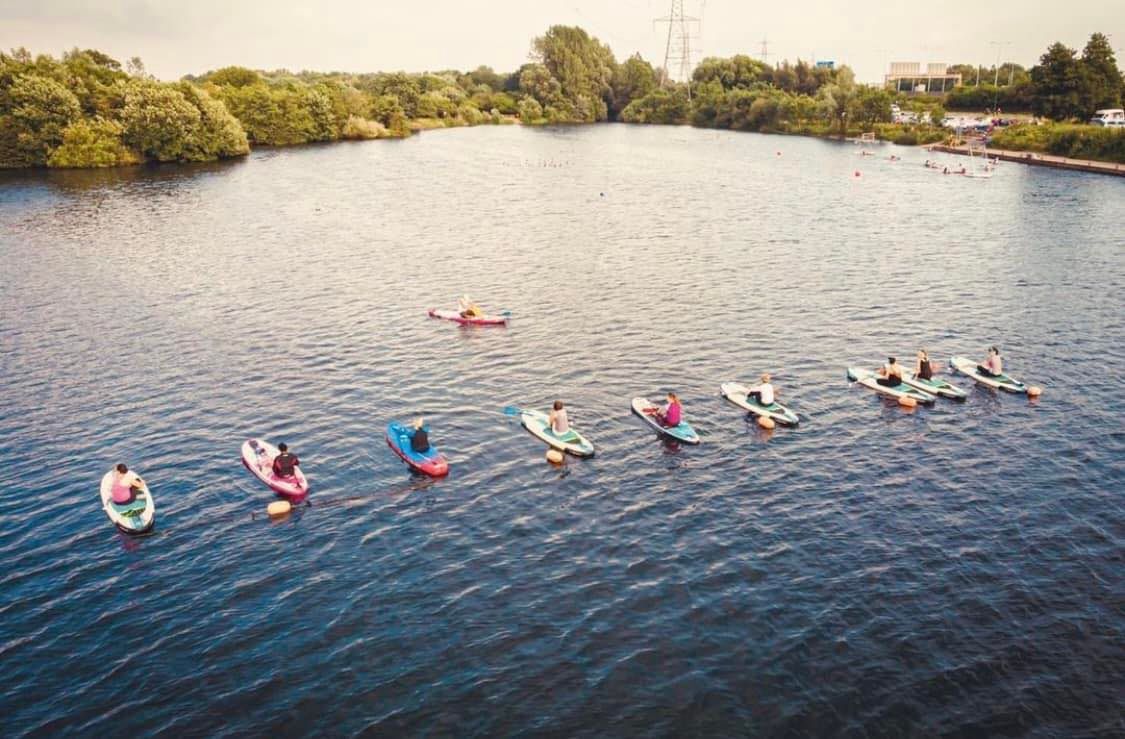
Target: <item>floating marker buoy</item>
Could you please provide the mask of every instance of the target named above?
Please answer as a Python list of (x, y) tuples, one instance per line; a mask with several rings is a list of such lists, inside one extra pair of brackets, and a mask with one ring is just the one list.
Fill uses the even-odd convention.
[(916, 408), (917, 402), (913, 397), (905, 396), (900, 396), (898, 399), (898, 403), (902, 406), (906, 408)]
[(1027, 390), (1027, 395), (1031, 398), (1038, 398), (1042, 393), (1042, 389), (1037, 386), (1030, 386)]
[(858, 178), (861, 177), (861, 172), (858, 170), (857, 169), (854, 173), (854, 177)]
[(272, 517), (282, 516), (290, 513), (292, 506), (288, 501), (283, 500), (270, 503), (267, 508), (267, 513)]
[(554, 449), (549, 449), (546, 454), (546, 458), (550, 463), (558, 465), (563, 463), (564, 459), (564, 455), (561, 451)]
[(766, 416), (758, 416), (757, 422), (760, 427), (764, 429), (771, 430), (775, 428), (775, 422), (773, 419)]

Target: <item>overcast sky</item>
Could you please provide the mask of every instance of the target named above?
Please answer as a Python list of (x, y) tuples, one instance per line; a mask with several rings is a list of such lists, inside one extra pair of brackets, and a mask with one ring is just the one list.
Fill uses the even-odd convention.
[[(350, 71), (468, 69), (483, 63), (508, 72), (527, 60), (530, 39), (553, 24), (577, 24), (609, 44), (620, 61), (636, 51), (657, 64), (662, 63), (666, 30), (652, 20), (669, 12), (670, 0), (491, 0), (324, 0), (316, 3), (279, 0), (0, 0), (0, 49), (24, 46), (35, 52), (59, 53), (72, 47), (96, 48), (122, 60), (134, 55), (141, 56), (150, 72), (165, 80), (234, 64), (252, 67)], [(851, 64), (861, 81), (875, 81), (892, 61), (992, 63), (998, 55), (1029, 66), (1056, 39), (1079, 49), (1094, 30), (1108, 34), (1120, 62), (1125, 54), (1125, 0), (991, 0), (959, 5), (874, 0), (864, 3), (823, 0), (752, 2), (745, 0), (683, 0), (689, 14), (704, 17), (697, 44), (705, 55), (760, 54), (762, 38), (768, 38), (769, 60), (816, 57)]]

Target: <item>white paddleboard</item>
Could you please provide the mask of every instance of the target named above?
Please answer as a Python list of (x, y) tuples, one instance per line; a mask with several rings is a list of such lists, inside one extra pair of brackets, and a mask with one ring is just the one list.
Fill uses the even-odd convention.
[(632, 399), (632, 408), (634, 413), (662, 435), (672, 440), (690, 444), (699, 444), (701, 440), (692, 427), (687, 422), (682, 420), (678, 425), (670, 427), (662, 425), (653, 414), (647, 411), (657, 407), (646, 398), (638, 397)]
[(155, 504), (146, 482), (140, 490), (135, 490), (135, 498), (127, 503), (119, 504), (112, 501), (112, 491), (116, 470), (112, 469), (103, 476), (100, 487), (100, 496), (103, 508), (109, 518), (120, 531), (130, 534), (141, 534), (153, 529), (155, 518)]
[(983, 385), (1015, 393), (1026, 393), (1027, 389), (1023, 383), (1003, 374), (997, 377), (983, 375), (978, 370), (978, 364), (966, 358), (954, 356), (950, 360), (950, 366), (968, 376)]
[(749, 387), (738, 383), (722, 383), (719, 388), (722, 396), (737, 406), (760, 417), (768, 417), (781, 424), (791, 426), (797, 426), (799, 422), (799, 416), (783, 405), (775, 402), (769, 406), (763, 406), (748, 397)]
[(581, 457), (588, 457), (594, 455), (594, 446), (588, 441), (572, 427), (566, 434), (560, 436), (555, 434), (549, 425), (548, 414), (535, 410), (523, 410), (520, 416), (521, 423), (529, 432), (555, 449)]
[(904, 382), (894, 387), (888, 387), (877, 383), (878, 375), (872, 371), (854, 367), (849, 367), (846, 372), (849, 379), (874, 391), (879, 394), (897, 399), (904, 397), (909, 397), (922, 404), (933, 404), (936, 400), (936, 396), (913, 387)]

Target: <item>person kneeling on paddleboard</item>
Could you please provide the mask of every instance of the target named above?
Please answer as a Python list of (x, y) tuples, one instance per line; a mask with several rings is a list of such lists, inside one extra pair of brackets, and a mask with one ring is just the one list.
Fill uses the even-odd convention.
[(567, 413), (561, 400), (556, 400), (553, 405), (552, 409), (548, 415), (548, 422), (553, 433), (558, 436), (562, 436), (566, 434), (570, 431)]
[(462, 318), (472, 318), (484, 316), (483, 310), (476, 304), (472, 301), (468, 294), (463, 294), (459, 300), (459, 310)]
[(131, 472), (124, 463), (118, 463), (116, 467), (111, 496), (114, 503), (121, 505), (126, 504), (134, 500), (136, 492), (143, 489), (144, 482), (135, 472)]
[(663, 409), (653, 409), (653, 415), (666, 427), (672, 427), (680, 425), (682, 414), (682, 405), (677, 395), (673, 392), (669, 392), (667, 396), (667, 403)]
[(933, 369), (927, 353), (925, 349), (919, 349), (918, 351), (914, 374), (915, 379), (931, 380), (933, 376)]
[(888, 363), (882, 367), (877, 372), (878, 376), (875, 381), (880, 385), (887, 387), (896, 387), (902, 383), (902, 370), (900, 365), (898, 365), (894, 357), (888, 357)]
[(983, 364), (977, 366), (977, 371), (981, 374), (988, 377), (999, 377), (1002, 373), (1003, 368), (999, 350), (996, 346), (991, 346), (988, 351), (988, 357)]
[(413, 426), (414, 430), (411, 436), (411, 450), (417, 453), (424, 453), (430, 450), (430, 444), (428, 440), (428, 433), (425, 426), (423, 417), (419, 417), (414, 421)]
[(767, 407), (773, 404), (775, 392), (771, 382), (770, 374), (767, 372), (760, 375), (760, 383), (750, 388), (747, 395), (747, 400), (752, 400), (762, 406)]
[(278, 445), (279, 454), (274, 459), (272, 465), (272, 470), (275, 476), (282, 478), (294, 477), (295, 469), (299, 464), (299, 460), (297, 456), (288, 452), (288, 447), (284, 442)]

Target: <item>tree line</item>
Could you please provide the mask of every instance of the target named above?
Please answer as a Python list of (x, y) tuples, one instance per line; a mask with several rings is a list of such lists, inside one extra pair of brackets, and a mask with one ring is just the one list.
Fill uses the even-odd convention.
[(1039, 63), (1030, 69), (1011, 63), (985, 69), (962, 64), (951, 66), (948, 72), (961, 74), (964, 82), (946, 96), (945, 107), (957, 110), (974, 110), (997, 109), (1014, 112), (1029, 112), (1058, 121), (1071, 119), (1088, 120), (1097, 109), (1120, 108), (1125, 97), (1125, 82), (1108, 39), (1103, 33), (1093, 33), (1080, 54), (1060, 42), (1053, 43), (1039, 59)]
[[(168, 83), (152, 79), (136, 57), (124, 65), (100, 51), (74, 49), (57, 58), (17, 49), (0, 55), (0, 168), (112, 166), (150, 161), (203, 161), (245, 155), (251, 146), (281, 146), (323, 141), (402, 137), (422, 128), (519, 122), (526, 124), (590, 123), (608, 120), (820, 135), (874, 130), (882, 137), (909, 144), (941, 139), (941, 129), (930, 125), (892, 125), (892, 102), (940, 122), (943, 102), (897, 95), (881, 86), (858, 85), (849, 67), (828, 69), (800, 61), (772, 66), (745, 55), (703, 59), (687, 82), (673, 83), (638, 54), (618, 63), (609, 47), (579, 27), (556, 25), (533, 40), (530, 61), (511, 73), (499, 73), (484, 65), (468, 72), (449, 70), (417, 74), (401, 72), (363, 74), (266, 71), (231, 66)], [(1012, 110), (1026, 107), (1053, 118), (1083, 117), (1097, 108), (1118, 106), (1123, 95), (1121, 75), (1105, 36), (1095, 33), (1081, 54), (1054, 43), (1031, 71), (1015, 65), (990, 70), (994, 80), (1008, 76), (1002, 89), (960, 67), (966, 82), (943, 100), (950, 108), (979, 107), (990, 96)]]

